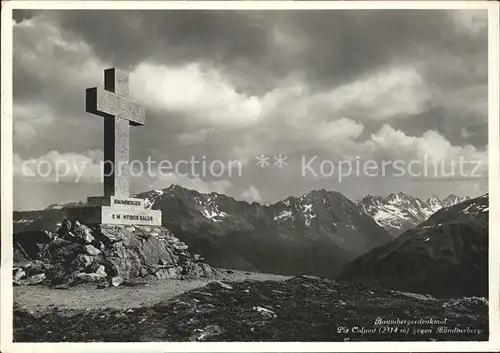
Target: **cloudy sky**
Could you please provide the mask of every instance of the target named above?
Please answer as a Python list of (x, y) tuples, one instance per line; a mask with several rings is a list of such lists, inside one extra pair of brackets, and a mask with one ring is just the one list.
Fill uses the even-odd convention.
[[(433, 194), (443, 197), (451, 193), (474, 196), (487, 192), (487, 11), (446, 10), (216, 11), (37, 11), (15, 10), (13, 22), (14, 76), (14, 209), (39, 209), (49, 204), (80, 200), (103, 193), (98, 169), (102, 156), (102, 118), (84, 112), (84, 88), (103, 85), (103, 69), (116, 66), (131, 73), (131, 95), (147, 107), (146, 125), (131, 128), (131, 159), (145, 162), (167, 160), (174, 164), (180, 160), (235, 161), (241, 163), (242, 173), (200, 176), (184, 168), (181, 175), (139, 175), (131, 178), (131, 193), (166, 187), (173, 183), (204, 192), (218, 191), (243, 200), (269, 202), (321, 188), (340, 191), (352, 200), (368, 194), (381, 195), (402, 191), (425, 199)], [(386, 171), (385, 176), (359, 173), (339, 179), (338, 168), (333, 174), (329, 168), (340, 161), (399, 161), (407, 163), (425, 158), (444, 164), (447, 174), (454, 167), (454, 175), (394, 175)], [(43, 161), (85, 166), (77, 183), (74, 169), (56, 183), (54, 173), (42, 178), (33, 167)], [(460, 173), (452, 164), (460, 160), (470, 161), (468, 174)], [(261, 154), (269, 157), (270, 166), (263, 168), (254, 165)], [(280, 168), (273, 164), (278, 153), (286, 157), (287, 165)], [(303, 170), (303, 161), (311, 162), (311, 170)]]

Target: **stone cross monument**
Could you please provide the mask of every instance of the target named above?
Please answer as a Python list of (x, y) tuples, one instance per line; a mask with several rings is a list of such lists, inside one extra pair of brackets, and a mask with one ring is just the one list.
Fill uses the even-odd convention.
[(129, 197), (129, 126), (145, 125), (145, 108), (132, 100), (129, 96), (129, 77), (127, 73), (114, 68), (104, 70), (104, 90), (97, 87), (86, 89), (86, 112), (104, 117), (104, 196), (89, 197), (86, 206), (71, 209), (69, 217), (88, 224), (116, 224), (161, 225), (161, 211), (145, 209), (144, 200)]
[(115, 68), (105, 70), (104, 91), (98, 87), (86, 89), (86, 112), (102, 116), (104, 119), (104, 159), (106, 163), (104, 166), (104, 197), (113, 196), (123, 198), (129, 198), (129, 129), (130, 125), (135, 126), (144, 125), (145, 121), (145, 109), (141, 106), (129, 98), (129, 79), (128, 74)]

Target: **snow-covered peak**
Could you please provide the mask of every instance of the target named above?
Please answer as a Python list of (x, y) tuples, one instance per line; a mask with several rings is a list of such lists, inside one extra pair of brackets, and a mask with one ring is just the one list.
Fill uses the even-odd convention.
[(489, 194), (484, 195), (473, 199), (469, 199), (453, 206), (445, 208), (434, 214), (427, 220), (421, 224), (421, 227), (426, 228), (438, 227), (446, 223), (474, 219), (478, 220), (488, 216), (489, 208)]
[(443, 204), (441, 200), (435, 195), (434, 195), (426, 201), (427, 204), (432, 211), (435, 212), (439, 210), (443, 207)]
[(461, 202), (465, 201), (469, 199), (471, 199), (467, 196), (463, 197), (452, 194), (443, 199), (442, 204), (443, 202), (443, 207), (449, 207)]
[(410, 201), (414, 198), (402, 192), (398, 192), (400, 193), (392, 193), (387, 197), (385, 199), (386, 202), (393, 204), (402, 203)]
[(384, 201), (384, 198), (380, 196), (375, 196), (369, 195), (364, 197), (363, 197), (356, 201), (356, 204), (361, 203), (379, 204), (380, 203)]
[(357, 202), (357, 206), (365, 213), (369, 215), (381, 226), (393, 234), (399, 234), (404, 230), (415, 226), (424, 221), (437, 211), (444, 207), (448, 207), (457, 203), (462, 202), (465, 198), (458, 197), (451, 195), (447, 199), (447, 203), (442, 202), (435, 194), (425, 202), (418, 198), (406, 194), (402, 192), (392, 193), (385, 198), (377, 196), (366, 196)]

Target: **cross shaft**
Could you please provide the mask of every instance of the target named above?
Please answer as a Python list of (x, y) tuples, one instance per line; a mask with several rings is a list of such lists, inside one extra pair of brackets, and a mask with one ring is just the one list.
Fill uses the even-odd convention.
[(118, 198), (129, 198), (129, 129), (130, 125), (134, 126), (143, 125), (145, 122), (145, 108), (140, 105), (129, 98), (129, 78), (128, 74), (115, 68), (105, 70), (104, 90), (97, 87), (86, 89), (86, 111), (104, 117), (104, 197), (114, 196)]

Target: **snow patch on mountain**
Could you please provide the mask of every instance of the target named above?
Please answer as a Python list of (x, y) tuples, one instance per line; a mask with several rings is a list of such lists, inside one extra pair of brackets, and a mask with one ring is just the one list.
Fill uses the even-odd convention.
[(207, 195), (201, 194), (195, 197), (195, 199), (200, 208), (201, 214), (206, 218), (216, 223), (222, 222), (224, 217), (228, 215), (226, 212), (220, 210), (217, 201), (217, 194), (211, 194)]
[(475, 216), (481, 213), (485, 212), (489, 212), (489, 195), (487, 194), (477, 199), (479, 201), (469, 204), (466, 208), (462, 210), (462, 213), (471, 216)]
[(311, 203), (307, 203), (309, 204), (302, 205), (302, 212), (304, 216), (304, 224), (306, 227), (310, 227), (312, 219), (316, 218), (316, 214), (313, 209), (313, 204)]
[(21, 219), (13, 222), (16, 222), (14, 223), (22, 224), (26, 224), (28, 225), (32, 223), (33, 221), (33, 219)]
[(220, 218), (223, 218), (228, 215), (227, 214), (227, 213), (214, 210), (212, 210), (202, 209), (202, 214), (207, 218), (215, 222), (220, 222), (223, 220)]

